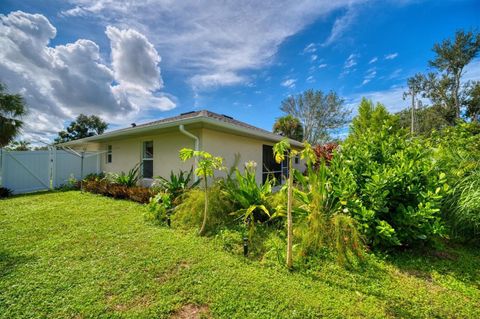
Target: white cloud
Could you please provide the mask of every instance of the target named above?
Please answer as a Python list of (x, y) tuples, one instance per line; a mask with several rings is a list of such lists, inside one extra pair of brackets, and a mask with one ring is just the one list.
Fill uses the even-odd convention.
[(393, 53), (385, 55), (385, 59), (387, 60), (391, 60), (395, 59), (398, 55), (398, 53)]
[[(74, 42), (53, 47), (49, 46), (50, 40), (56, 37), (56, 28), (42, 14), (30, 14), (17, 11), (6, 15), (0, 15), (0, 67), (1, 81), (6, 84), (10, 92), (18, 92), (24, 96), (30, 113), (26, 119), (25, 137), (45, 141), (63, 128), (64, 122), (71, 120), (80, 113), (99, 115), (111, 123), (122, 123), (145, 115), (143, 111), (150, 109), (172, 109), (175, 105), (171, 98), (152, 89), (160, 87), (161, 81), (158, 66), (159, 56), (151, 56), (152, 52), (145, 37), (141, 46), (141, 35), (126, 30), (124, 34), (134, 37), (133, 43), (129, 40), (117, 42), (112, 50), (114, 63), (112, 68), (101, 59), (99, 46), (91, 40), (80, 39)], [(150, 56), (151, 61), (142, 61), (137, 65), (140, 70), (133, 71), (125, 67), (123, 63), (132, 63), (136, 56), (145, 59)], [(132, 81), (127, 78), (132, 77), (138, 84), (133, 88)], [(132, 45), (136, 45), (136, 50), (132, 52)], [(158, 80), (153, 79), (158, 73)]]
[(327, 64), (323, 63), (324, 64), (320, 64), (318, 67), (319, 69), (327, 67)]
[(378, 61), (378, 57), (373, 57), (369, 62), (369, 64), (372, 64)]
[(156, 90), (163, 86), (158, 65), (161, 59), (153, 45), (149, 42), (145, 36), (134, 30), (130, 29), (121, 30), (115, 27), (108, 26), (106, 30), (106, 34), (111, 43), (111, 50), (112, 64), (114, 71), (115, 78), (121, 85), (150, 90)]
[(291, 79), (287, 79), (282, 82), (281, 81), (281, 85), (285, 87), (290, 88), (290, 89), (295, 87), (295, 84), (297, 80), (295, 79), (289, 78)]
[[(191, 84), (195, 86), (200, 83), (202, 87), (237, 84), (250, 81), (243, 72), (247, 70), (258, 69), (272, 62), (278, 48), (284, 40), (300, 31), (315, 20), (342, 8), (349, 7), (354, 2), (364, 0), (347, 0), (331, 1), (305, 0), (296, 1), (280, 0), (273, 4), (269, 1), (251, 2), (214, 0), (206, 1), (190, 0), (173, 2), (169, 0), (131, 1), (91, 0), (71, 0), (73, 11), (66, 10), (63, 14), (88, 14), (102, 23), (124, 28), (128, 26), (137, 30), (146, 36), (162, 54), (162, 63), (182, 72)], [(312, 45), (308, 50), (314, 50)]]
[(464, 72), (463, 81), (480, 81), (480, 59), (475, 59), (477, 60), (474, 60), (469, 64), (465, 67)]
[(306, 78), (306, 82), (309, 83), (314, 83), (315, 82), (315, 78), (313, 76), (309, 76)]
[(352, 7), (350, 6), (347, 11), (344, 15), (336, 19), (334, 23), (331, 31), (329, 36), (326, 40), (322, 45), (323, 46), (328, 46), (335, 42), (341, 37), (354, 21), (356, 17), (356, 13)]
[(354, 67), (356, 64), (357, 66), (357, 60), (356, 60), (358, 56), (357, 54), (350, 54), (348, 58), (346, 60), (344, 64), (344, 69), (348, 69)]
[(317, 51), (316, 44), (314, 43), (310, 43), (303, 49), (303, 53), (315, 53)]
[(368, 83), (376, 77), (377, 72), (375, 67), (373, 68), (368, 69), (364, 77), (364, 79), (362, 83), (362, 85), (364, 85)]
[(318, 56), (314, 54), (312, 55), (311, 56), (311, 62), (313, 62), (317, 60)]

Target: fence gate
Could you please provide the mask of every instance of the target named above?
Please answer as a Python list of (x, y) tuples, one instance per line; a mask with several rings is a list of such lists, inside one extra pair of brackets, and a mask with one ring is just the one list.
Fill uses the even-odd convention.
[(1, 185), (11, 190), (16, 194), (52, 189), (67, 183), (70, 178), (81, 179), (87, 174), (100, 172), (100, 154), (94, 153), (79, 153), (69, 152), (53, 148), (45, 151), (9, 151), (1, 150)]

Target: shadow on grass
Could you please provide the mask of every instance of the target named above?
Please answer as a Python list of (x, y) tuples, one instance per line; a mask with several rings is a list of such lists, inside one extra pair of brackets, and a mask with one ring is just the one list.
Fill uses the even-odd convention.
[(480, 289), (480, 250), (478, 246), (470, 245), (462, 245), (454, 243), (446, 243), (442, 249), (426, 248), (398, 253), (391, 255), (388, 261), (393, 265), (403, 272), (421, 279), (431, 280), (434, 272), (443, 275), (449, 275), (457, 280), (470, 285), (473, 284)]
[(16, 268), (22, 265), (33, 261), (36, 260), (36, 257), (30, 256), (20, 255), (16, 255), (9, 253), (11, 252), (4, 251), (0, 251), (0, 278), (4, 277), (8, 275), (13, 272)]

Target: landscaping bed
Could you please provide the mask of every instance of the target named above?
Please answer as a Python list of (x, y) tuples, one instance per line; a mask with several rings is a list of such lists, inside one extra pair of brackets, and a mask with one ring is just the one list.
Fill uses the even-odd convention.
[(145, 206), (136, 203), (75, 191), (18, 196), (0, 201), (0, 318), (166, 318), (188, 316), (223, 318), (316, 318), (320, 317), (419, 318), (477, 318), (480, 299), (480, 254), (478, 249), (465, 246), (448, 246), (442, 251), (398, 252), (392, 255), (369, 255), (363, 267), (350, 271), (328, 259), (305, 271), (290, 272), (283, 268), (272, 268), (223, 250), (223, 245), (214, 238), (200, 237), (193, 233), (151, 225), (144, 222)]

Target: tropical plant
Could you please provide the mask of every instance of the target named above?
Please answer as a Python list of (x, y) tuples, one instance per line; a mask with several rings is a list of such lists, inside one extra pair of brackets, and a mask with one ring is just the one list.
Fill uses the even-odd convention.
[(1, 148), (9, 144), (19, 133), (24, 124), (21, 118), (27, 114), (24, 98), (19, 94), (9, 94), (7, 91), (5, 86), (0, 82), (0, 148)]
[(155, 188), (159, 188), (162, 192), (166, 192), (172, 195), (172, 199), (174, 200), (187, 190), (191, 188), (196, 187), (201, 181), (201, 179), (197, 179), (196, 181), (192, 182), (193, 173), (193, 167), (188, 171), (184, 171), (180, 170), (177, 175), (172, 171), (171, 171), (169, 179), (160, 176), (156, 178), (152, 185)]
[(271, 215), (271, 206), (268, 202), (269, 200), (268, 196), (272, 194), (273, 181), (269, 179), (263, 184), (258, 184), (256, 180), (256, 163), (252, 161), (245, 163), (244, 173), (242, 174), (237, 168), (235, 171), (235, 178), (227, 178), (224, 183), (224, 187), (226, 195), (233, 204), (236, 210), (232, 214), (240, 216), (245, 224), (253, 231), (256, 221), (263, 222), (269, 219)]
[(158, 192), (155, 196), (151, 197), (147, 206), (147, 211), (144, 216), (146, 220), (158, 223), (165, 223), (171, 214), (173, 209), (172, 199), (171, 201), (172, 195), (165, 192)]
[(18, 141), (13, 141), (5, 147), (6, 150), (13, 151), (27, 151), (31, 150), (30, 142), (24, 140), (20, 140)]
[(207, 193), (208, 209), (208, 217), (205, 221), (205, 190), (198, 188), (194, 188), (187, 191), (181, 195), (180, 204), (174, 208), (171, 218), (173, 227), (185, 228), (197, 227), (201, 223), (203, 227), (203, 234), (215, 233), (218, 230), (232, 224), (234, 219), (230, 213), (234, 210), (233, 206), (227, 197), (219, 182), (214, 182), (209, 188)]
[(316, 158), (313, 150), (308, 142), (304, 142), (303, 150), (299, 152), (298, 150), (292, 148), (288, 140), (289, 139), (284, 139), (272, 146), (276, 163), (280, 163), (287, 159), (288, 163), (288, 176), (286, 188), (287, 192), (287, 203), (286, 207), (287, 223), (287, 244), (286, 265), (290, 270), (293, 266), (293, 218), (292, 214), (293, 198), (293, 178), (294, 174), (293, 163), (293, 159), (300, 153), (302, 159), (305, 159), (309, 166), (310, 164), (315, 162)]
[(302, 124), (299, 119), (289, 114), (289, 115), (284, 116), (277, 118), (274, 124), (273, 128), (273, 132), (292, 139), (299, 141), (303, 141), (303, 128)]
[(111, 182), (116, 184), (121, 185), (128, 187), (132, 187), (137, 185), (139, 178), (139, 176), (140, 164), (136, 164), (135, 166), (126, 173), (122, 171), (121, 173), (109, 173), (105, 178)]
[(180, 150), (179, 156), (182, 161), (185, 161), (192, 158), (197, 158), (197, 166), (195, 170), (195, 174), (203, 179), (204, 183), (203, 192), (204, 190), (204, 212), (202, 225), (199, 231), (199, 235), (203, 235), (206, 227), (208, 212), (208, 184), (207, 177), (214, 177), (214, 170), (224, 170), (222, 157), (213, 157), (210, 153), (203, 151), (196, 151), (188, 148), (184, 148)]

